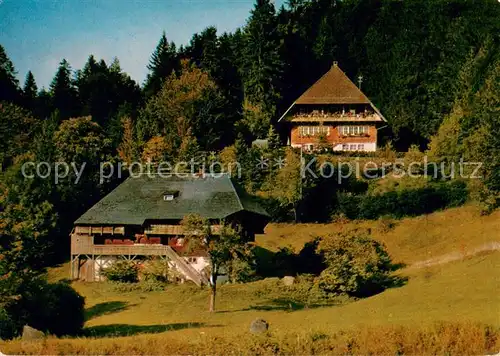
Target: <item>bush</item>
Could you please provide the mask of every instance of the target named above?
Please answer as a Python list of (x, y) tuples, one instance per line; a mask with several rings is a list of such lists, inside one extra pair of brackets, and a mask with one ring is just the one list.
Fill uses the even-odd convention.
[(317, 281), (319, 288), (328, 295), (346, 295), (356, 297), (364, 297), (378, 293), (388, 287), (392, 280), (389, 273), (394, 269), (390, 258), (383, 245), (374, 240), (364, 236), (352, 236), (345, 234), (334, 237), (324, 238), (321, 243), (320, 248), (324, 256), (327, 267), (320, 275)]
[(232, 283), (245, 283), (250, 282), (256, 279), (256, 270), (255, 261), (251, 260), (241, 259), (237, 258), (230, 261), (230, 268), (227, 268), (228, 275), (229, 279)]
[(138, 280), (138, 267), (134, 262), (130, 261), (122, 260), (118, 260), (102, 270), (101, 269), (101, 274), (108, 280), (113, 282), (132, 283), (136, 283)]
[(465, 183), (457, 181), (446, 183), (438, 183), (424, 188), (399, 190), (376, 195), (357, 195), (339, 194), (338, 201), (337, 214), (343, 214), (350, 219), (376, 219), (382, 216), (390, 216), (397, 218), (427, 214), (441, 209), (459, 206), (465, 203), (468, 195)]
[(0, 308), (0, 340), (4, 340), (13, 338), (16, 334), (18, 329), (19, 329), (20, 325), (17, 324), (15, 320), (12, 319), (8, 312), (5, 308)]
[(167, 283), (151, 279), (140, 280), (138, 283), (112, 282), (112, 290), (119, 292), (125, 293), (138, 291), (143, 292), (148, 292), (163, 291), (167, 288)]
[(318, 247), (322, 238), (316, 237), (312, 241), (306, 242), (297, 257), (297, 264), (296, 268), (299, 273), (305, 275), (309, 274), (314, 275), (319, 275), (326, 267), (323, 261), (323, 256), (318, 251)]
[(62, 282), (54, 283), (49, 283), (42, 279), (36, 279), (22, 286), (20, 290), (19, 297), (16, 301), (11, 303), (4, 309), (0, 311), (0, 330), (2, 338), (10, 338), (19, 334), (24, 325), (29, 325), (48, 334), (53, 334), (58, 336), (67, 335), (77, 335), (81, 330), (84, 323), (84, 298), (79, 294), (69, 285)]
[(143, 281), (151, 281), (163, 283), (167, 283), (171, 281), (171, 271), (167, 261), (158, 258), (154, 258), (149, 260), (144, 263), (141, 272)]

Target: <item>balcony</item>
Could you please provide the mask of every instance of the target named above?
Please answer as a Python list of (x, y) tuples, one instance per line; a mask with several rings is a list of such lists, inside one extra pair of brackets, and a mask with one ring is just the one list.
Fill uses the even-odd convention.
[(294, 122), (372, 122), (383, 121), (381, 117), (376, 113), (360, 113), (354, 114), (349, 112), (341, 113), (327, 113), (318, 111), (314, 111), (310, 113), (297, 113), (293, 115), (291, 121)]

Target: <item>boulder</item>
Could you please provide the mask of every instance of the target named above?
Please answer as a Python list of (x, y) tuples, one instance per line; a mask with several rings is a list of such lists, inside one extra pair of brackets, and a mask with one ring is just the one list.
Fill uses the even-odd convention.
[(46, 336), (43, 332), (36, 329), (27, 325), (23, 326), (22, 340), (35, 340), (42, 339)]
[(294, 276), (284, 276), (282, 279), (283, 284), (286, 286), (290, 286), (294, 284), (295, 278)]
[(252, 322), (250, 326), (250, 332), (256, 334), (265, 332), (268, 330), (269, 326), (268, 322), (263, 319), (259, 318), (258, 318), (253, 321)]

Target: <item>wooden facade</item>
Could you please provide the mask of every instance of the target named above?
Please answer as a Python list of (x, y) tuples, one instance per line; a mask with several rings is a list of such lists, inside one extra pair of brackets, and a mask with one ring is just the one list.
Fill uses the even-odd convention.
[(380, 112), (352, 81), (342, 72), (335, 62), (331, 69), (297, 99), (288, 109), (278, 121), (285, 127), (288, 133), (288, 143), (293, 147), (298, 147), (308, 150), (312, 150), (328, 148), (337, 151), (376, 151), (377, 144), (378, 129), (384, 125), (385, 119)]
[(154, 244), (143, 244), (139, 243), (125, 244), (116, 243), (106, 244), (96, 244), (94, 235), (89, 234), (73, 233), (71, 236), (71, 264), (70, 275), (71, 279), (83, 279), (87, 281), (99, 281), (103, 279), (98, 270), (102, 269), (110, 261), (120, 258), (141, 263), (141, 258), (155, 256), (166, 260), (188, 278), (198, 285), (207, 284), (208, 280), (207, 277), (189, 265), (185, 258), (180, 257), (172, 246), (160, 243)]
[(211, 233), (216, 234), (220, 233), (222, 222), (226, 224), (237, 224), (241, 229), (242, 236), (250, 241), (254, 239), (256, 232), (261, 233), (269, 220), (269, 215), (255, 202), (250, 201), (248, 196), (232, 182), (228, 175), (219, 176), (172, 177), (152, 176), (145, 175), (137, 178), (130, 177), (75, 221), (71, 239), (71, 279), (82, 278), (92, 281), (102, 279), (98, 271), (119, 258), (127, 259), (138, 263), (146, 257), (153, 256), (167, 260), (187, 278), (199, 285), (209, 282), (201, 271), (207, 266), (203, 261), (208, 261), (207, 252), (204, 248), (193, 249), (186, 245), (185, 232), (180, 222), (187, 214), (197, 214), (211, 222)]
[[(315, 148), (325, 146), (325, 144), (335, 150), (350, 151), (368, 151), (376, 148), (377, 136), (377, 128), (375, 125), (360, 123), (354, 123), (349, 125), (336, 123), (324, 122), (297, 122), (290, 128), (290, 138), (292, 147), (302, 147), (308, 150), (312, 150)], [(363, 131), (358, 129), (359, 133), (347, 134), (343, 134), (343, 128), (345, 127), (354, 128), (363, 127)], [(307, 134), (304, 128), (308, 128), (308, 131), (312, 131), (312, 134)], [(310, 130), (314, 127), (319, 127), (319, 130)]]

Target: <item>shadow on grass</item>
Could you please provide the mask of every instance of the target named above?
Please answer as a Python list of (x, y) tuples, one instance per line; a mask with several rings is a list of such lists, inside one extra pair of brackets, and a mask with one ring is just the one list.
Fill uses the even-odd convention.
[(307, 309), (312, 309), (342, 305), (342, 303), (329, 302), (321, 303), (322, 304), (314, 303), (315, 304), (302, 303), (286, 298), (278, 298), (270, 300), (266, 303), (255, 305), (245, 308), (235, 310), (217, 311), (217, 313), (228, 313), (246, 311), (284, 311), (289, 312)]
[[(180, 323), (157, 325), (141, 325), (119, 324), (102, 325), (89, 327), (84, 328), (83, 335), (89, 337), (101, 338), (106, 337), (121, 337), (142, 334), (153, 334), (184, 329), (197, 328), (208, 326), (204, 323), (193, 322), (191, 323)], [(211, 327), (217, 327), (221, 325), (207, 325)]]
[(86, 321), (102, 315), (110, 314), (122, 311), (127, 309), (132, 306), (134, 306), (122, 301), (111, 301), (109, 302), (105, 302), (97, 304), (89, 308), (85, 311), (86, 317)]

